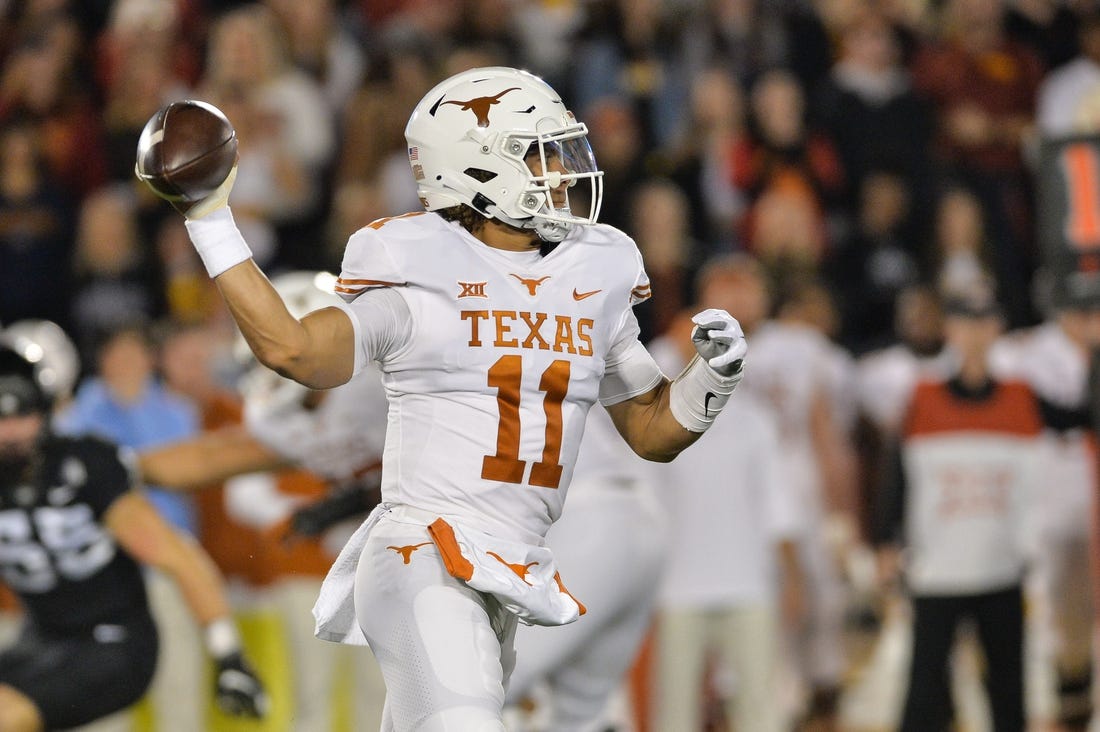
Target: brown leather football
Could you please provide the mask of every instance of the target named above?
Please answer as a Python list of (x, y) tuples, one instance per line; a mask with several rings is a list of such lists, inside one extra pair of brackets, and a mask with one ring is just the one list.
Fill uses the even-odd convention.
[(183, 212), (210, 194), (225, 181), (237, 160), (237, 138), (233, 126), (222, 112), (211, 104), (194, 100), (171, 102), (158, 110), (147, 123), (139, 139), (135, 171), (138, 178), (150, 186), (156, 194)]

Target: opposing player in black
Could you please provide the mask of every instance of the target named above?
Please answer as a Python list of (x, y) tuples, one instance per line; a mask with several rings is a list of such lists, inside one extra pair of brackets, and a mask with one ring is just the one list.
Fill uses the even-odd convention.
[(138, 700), (150, 683), (157, 660), (158, 635), (149, 610), (139, 562), (156, 567), (175, 579), (196, 621), (203, 625), (207, 648), (216, 663), (216, 700), (224, 712), (242, 716), (262, 716), (268, 704), (262, 685), (241, 654), (240, 640), (216, 569), (196, 543), (171, 528), (135, 487), (126, 453), (109, 443), (91, 437), (73, 438), (52, 434), (48, 426), (49, 400), (34, 363), (0, 339), (0, 579), (17, 593), (26, 613), (25, 624), (14, 646), (0, 651), (0, 731), (33, 732), (78, 726), (123, 709)]

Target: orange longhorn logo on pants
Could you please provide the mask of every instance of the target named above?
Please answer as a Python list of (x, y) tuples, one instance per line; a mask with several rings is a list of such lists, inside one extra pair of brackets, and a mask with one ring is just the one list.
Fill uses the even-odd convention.
[(398, 546), (387, 546), (387, 549), (393, 550), (403, 558), (403, 564), (410, 564), (412, 552), (421, 547), (433, 543), (429, 541), (414, 545)]

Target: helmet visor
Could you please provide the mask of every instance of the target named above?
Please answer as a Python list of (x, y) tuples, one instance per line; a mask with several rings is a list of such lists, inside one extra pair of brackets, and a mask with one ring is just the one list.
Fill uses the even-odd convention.
[(527, 189), (521, 199), (521, 208), (535, 219), (566, 224), (578, 223), (589, 224), (596, 222), (602, 197), (602, 172), (598, 168), (583, 124), (559, 131), (541, 135), (528, 146), (525, 162), (532, 173)]

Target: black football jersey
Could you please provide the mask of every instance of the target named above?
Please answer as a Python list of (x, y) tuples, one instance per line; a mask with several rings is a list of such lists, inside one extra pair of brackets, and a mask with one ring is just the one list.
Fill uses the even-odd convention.
[(32, 621), (40, 628), (62, 632), (82, 631), (106, 622), (120, 622), (149, 613), (144, 583), (139, 565), (117, 545), (101, 519), (113, 502), (133, 487), (133, 474), (118, 446), (90, 437), (74, 438), (52, 435), (43, 443), (40, 459), (29, 480), (0, 487), (0, 579), (17, 593)]

